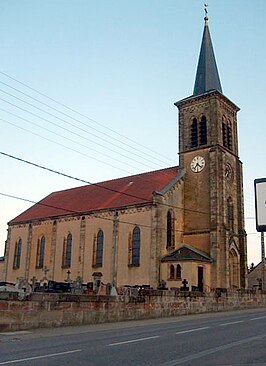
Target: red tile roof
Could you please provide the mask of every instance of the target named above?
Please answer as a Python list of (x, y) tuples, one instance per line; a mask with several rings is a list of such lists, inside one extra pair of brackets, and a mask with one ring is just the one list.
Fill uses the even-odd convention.
[(65, 190), (52, 193), (42, 200), (9, 222), (10, 224), (65, 215), (73, 213), (82, 213), (99, 210), (115, 208), (136, 204), (152, 202), (153, 192), (162, 190), (166, 186), (178, 175), (178, 166), (169, 168), (130, 176), (70, 189)]

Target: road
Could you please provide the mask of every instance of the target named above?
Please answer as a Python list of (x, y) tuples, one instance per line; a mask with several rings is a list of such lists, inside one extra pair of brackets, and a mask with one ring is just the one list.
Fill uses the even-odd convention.
[(69, 365), (104, 366), (126, 366), (135, 365), (172, 366), (178, 365), (195, 366), (209, 366), (242, 365), (266, 366), (266, 309), (258, 309), (223, 313), (194, 315), (163, 319), (137, 321), (77, 327), (60, 328), (4, 333), (0, 333), (0, 365), (42, 366), (47, 365), (65, 366)]

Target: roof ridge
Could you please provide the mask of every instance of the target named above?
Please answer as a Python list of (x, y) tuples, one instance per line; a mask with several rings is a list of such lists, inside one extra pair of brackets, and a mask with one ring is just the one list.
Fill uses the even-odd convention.
[(179, 165), (174, 166), (165, 168), (164, 168), (153, 170), (146, 172), (134, 174), (132, 175), (115, 178), (110, 179), (103, 181), (95, 182), (73, 187), (51, 192), (48, 196), (45, 197), (45, 198), (51, 195), (61, 192), (66, 192), (70, 190), (73, 190), (82, 188), (88, 186), (99, 186), (104, 183), (117, 181), (123, 179), (136, 177), (153, 173), (156, 173), (169, 170), (176, 168), (178, 169), (179, 167)]

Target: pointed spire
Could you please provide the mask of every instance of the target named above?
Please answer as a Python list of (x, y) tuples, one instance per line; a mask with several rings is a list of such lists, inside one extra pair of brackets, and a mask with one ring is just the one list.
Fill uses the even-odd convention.
[(205, 3), (205, 17), (204, 19), (205, 23), (201, 47), (198, 64), (195, 82), (193, 95), (199, 95), (211, 90), (217, 90), (222, 93), (222, 89), (221, 85), (213, 48), (210, 34), (208, 24), (207, 10), (207, 6)]

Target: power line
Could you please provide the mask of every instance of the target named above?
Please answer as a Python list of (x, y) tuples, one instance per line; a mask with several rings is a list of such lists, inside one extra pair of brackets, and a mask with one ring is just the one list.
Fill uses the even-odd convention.
[[(149, 202), (151, 201), (146, 199), (148, 198), (142, 198), (144, 197), (134, 195), (124, 192), (112, 189), (102, 186), (98, 183), (92, 183), (88, 181), (60, 172), (55, 170), (26, 160), (21, 158), (19, 158), (13, 155), (5, 153), (1, 151), (0, 152), (1, 156), (2, 155), (13, 159), (44, 170), (63, 176), (84, 183), (95, 186), (99, 188), (102, 188), (112, 192), (127, 196), (144, 201), (145, 202)], [(181, 209), (181, 210), (193, 212), (205, 214), (209, 215), (209, 213), (207, 212), (199, 211), (190, 209), (186, 209), (182, 207), (168, 204), (162, 202), (158, 202), (158, 204), (168, 207), (173, 208)]]
[[(81, 152), (67, 146), (56, 141), (47, 138), (34, 132), (20, 126), (19, 126), (12, 122), (0, 118), (4, 122), (15, 127), (34, 135), (40, 138), (53, 143), (57, 145), (65, 148), (71, 151), (73, 151), (81, 155), (100, 162), (111, 167), (122, 171), (128, 174), (132, 175), (132, 172), (119, 167), (118, 167), (94, 157)], [(90, 150), (95, 151), (100, 154), (106, 156), (110, 159), (131, 167), (132, 168), (136, 169), (136, 167), (120, 160), (105, 154), (78, 142), (67, 137), (62, 135), (57, 134), (57, 133), (42, 126), (38, 125), (38, 124), (18, 115), (2, 108), (0, 110), (22, 120), (39, 128), (40, 128), (68, 141), (74, 142), (76, 144)], [(74, 132), (70, 131), (71, 133), (80, 137), (84, 138), (84, 137)], [(21, 108), (9, 102), (4, 100), (5, 102), (19, 108)], [(69, 130), (63, 128), (59, 125), (57, 126), (68, 132)], [(53, 123), (48, 120), (44, 119), (44, 120), (53, 125)], [(90, 141), (87, 137), (85, 139)], [(133, 160), (137, 162), (137, 160)], [(43, 119), (42, 117), (39, 118)], [(150, 168), (154, 169), (153, 167)]]
[[(82, 139), (93, 143), (102, 147), (106, 149), (106, 146), (103, 145), (95, 142), (96, 141), (91, 140), (86, 137), (75, 132), (47, 119), (32, 112), (13, 103), (2, 98), (0, 98), (0, 100), (8, 104), (29, 114), (57, 127), (74, 135), (77, 136)], [(58, 117), (47, 112), (45, 113), (47, 113), (71, 126), (76, 128), (81, 131), (91, 135), (97, 138), (99, 138), (98, 136), (92, 133), (90, 133), (84, 129), (77, 127), (72, 123), (66, 121)], [(141, 163), (137, 160), (128, 156), (122, 154), (116, 151), (109, 148), (107, 148), (111, 151), (121, 155), (130, 160), (132, 160), (145, 166), (154, 169), (153, 167), (144, 163)], [(105, 142), (121, 149), (128, 152), (128, 151), (104, 139), (100, 139)], [(155, 165), (159, 166), (158, 164), (154, 163), (148, 159), (146, 159), (137, 154), (132, 154), (139, 157), (145, 160), (150, 162)], [(44, 111), (36, 107), (34, 107), (39, 110)], [(28, 104), (30, 103), (28, 103), (24, 101), (24, 103)]]
[[(87, 119), (107, 130), (112, 132), (121, 137), (129, 141), (134, 143), (136, 145), (140, 146), (146, 150), (150, 151), (158, 156), (161, 156), (167, 159), (170, 159), (160, 154), (156, 151), (152, 150), (128, 137), (123, 135), (120, 133), (112, 129), (85, 115), (52, 98), (45, 94), (40, 92), (26, 84), (5, 73), (0, 71), (0, 74), (4, 75), (10, 79), (20, 84), (29, 89), (59, 105), (74, 113)], [(47, 106), (52, 109), (70, 118), (75, 120), (80, 123), (105, 135), (106, 136), (110, 137), (109, 135), (90, 126), (74, 118), (63, 112), (58, 110), (39, 100), (3, 82), (1, 83), (13, 89), (42, 104)], [(133, 149), (135, 148), (127, 144), (122, 141), (112, 137), (116, 141)], [(144, 153), (148, 156), (152, 157), (154, 156), (146, 153)], [(165, 164), (165, 162), (161, 161), (162, 162)]]
[(69, 175), (55, 170), (50, 168), (45, 167), (41, 165), (28, 161), (0, 151), (1, 156), (2, 155), (16, 160), (33, 166), (50, 172), (78, 181), (90, 185), (95, 186), (99, 188), (104, 189), (111, 192), (123, 194), (132, 198), (140, 199), (146, 201), (144, 202), (148, 202), (147, 198), (145, 198), (129, 194), (130, 193), (121, 192), (101, 185), (97, 183), (92, 183), (88, 181)]
[[(57, 206), (47, 204), (40, 202), (35, 201), (20, 197), (13, 195), (0, 192), (0, 195), (6, 197), (15, 199), (42, 206), (51, 208), (58, 209), (65, 211), (68, 213), (77, 215), (81, 215), (85, 216), (85, 215), (90, 213), (91, 212), (81, 211), (77, 211)], [(149, 228), (154, 228), (150, 225), (147, 225), (139, 223), (137, 224), (132, 222), (124, 221), (119, 219), (119, 223), (131, 225), (135, 226), (136, 225), (140, 227)], [(113, 222), (114, 219), (95, 215), (94, 211), (93, 213), (95, 216), (95, 218)], [(174, 231), (184, 233), (184, 231), (175, 228)], [(166, 231), (167, 231), (167, 228), (163, 227), (159, 227), (159, 229)], [(254, 235), (259, 233), (247, 233), (247, 235)], [(54, 215), (54, 219), (55, 218), (62, 215)], [(46, 218), (39, 218), (39, 220), (48, 219)], [(209, 230), (208, 228), (206, 229), (201, 229), (204, 230)], [(52, 219), (51, 215), (49, 218)]]
[(4, 196), (5, 197), (11, 198), (23, 201), (30, 203), (36, 204), (42, 206), (56, 209), (60, 209), (69, 213), (77, 213), (79, 212), (69, 209), (65, 209), (65, 208), (52, 205), (45, 204), (43, 203), (28, 199), (20, 197), (14, 195), (8, 194), (1, 192), (0, 191), (0, 195)]
[[(0, 195), (6, 197), (15, 199), (42, 206), (57, 209), (63, 210), (69, 213), (71, 213), (77, 215), (84, 215), (84, 216), (89, 213), (89, 212), (70, 210), (72, 209), (67, 209), (62, 207), (45, 204), (44, 203), (35, 201), (20, 197), (0, 192)], [(138, 222), (138, 224), (131, 222), (120, 220), (119, 219), (119, 223), (126, 224), (148, 228), (152, 228), (152, 226), (151, 225), (139, 224)], [(113, 222), (114, 218), (100, 217), (96, 215), (95, 218)], [(175, 232), (182, 232), (184, 231), (178, 229), (174, 229)], [(168, 229), (160, 227), (161, 231), (162, 230), (168, 231), (166, 230)], [(54, 219), (55, 218), (62, 215), (54, 215)], [(45, 218), (41, 218), (38, 220), (42, 220)]]
[[(86, 154), (84, 154), (79, 151), (69, 147), (56, 141), (52, 140), (34, 132), (27, 129), (23, 127), (19, 126), (14, 123), (0, 117), (0, 121), (4, 121), (3, 122), (13, 126), (14, 127), (36, 136), (47, 141), (52, 142), (52, 143), (70, 150), (92, 159), (96, 160), (106, 165), (108, 165), (114, 168), (125, 172), (131, 174), (131, 172), (127, 170), (125, 170), (119, 167), (119, 168), (108, 163), (107, 162)], [(103, 153), (102, 152), (92, 148), (90, 148), (86, 145), (62, 135), (59, 134), (35, 123), (24, 118), (19, 116), (16, 117), (19, 118), (31, 124), (36, 126), (41, 129), (49, 132), (65, 140), (69, 141), (87, 149), (91, 150), (110, 159), (135, 169), (138, 168), (134, 166), (115, 158)], [(10, 112), (6, 112), (14, 116), (16, 116), (16, 115)], [(0, 110), (4, 110), (1, 107)]]
[[(50, 121), (45, 118), (17, 105), (6, 100), (2, 98), (0, 98), (3, 102), (7, 103), (12, 106), (32, 115), (68, 132), (74, 134), (80, 138), (86, 139), (86, 140), (105, 148), (107, 147), (101, 144), (100, 144), (72, 131), (61, 126), (55, 123)], [(82, 122), (65, 113), (58, 110), (58, 109), (54, 108), (43, 102), (23, 92), (18, 89), (11, 86), (1, 81), (0, 82), (4, 85), (38, 102), (70, 118), (75, 120), (84, 125), (88, 126)], [(68, 122), (40, 108), (36, 107), (36, 106), (21, 99), (1, 89), (2, 92), (18, 100), (31, 106), (60, 120), (64, 122), (70, 124)], [(39, 128), (44, 128), (30, 121), (9, 111), (0, 108), (3, 111), (23, 120), (35, 125)], [(122, 154), (115, 150), (109, 149), (115, 153), (125, 157), (126, 159), (130, 159), (147, 167), (155, 169), (149, 165), (141, 163), (135, 159), (132, 159), (131, 157)], [(126, 163), (123, 161), (113, 158), (108, 155), (108, 158), (130, 166), (131, 167), (136, 168), (136, 167)], [(15, 127), (20, 128), (13, 123), (3, 120), (4, 121), (14, 126)], [(54, 132), (50, 130), (46, 129), (45, 130), (58, 136), (59, 135)], [(63, 136), (59, 136), (62, 138), (68, 139), (68, 141), (74, 141), (71, 139), (69, 139)], [(153, 164), (156, 164), (148, 159), (143, 158)], [(29, 133), (33, 132), (25, 129), (23, 130)], [(117, 146), (108, 141), (105, 140), (106, 142), (111, 144), (117, 147)], [(80, 129), (84, 132), (88, 133), (85, 129)], [(77, 128), (76, 126), (70, 123), (71, 126)], [(137, 154), (133, 154), (139, 157), (144, 158)], [(51, 142), (55, 143), (57, 142), (46, 139)], [(103, 155), (104, 153), (94, 150)], [(122, 170), (128, 172), (126, 173), (133, 174), (123, 169)], [(94, 135), (96, 138), (100, 138), (98, 136)], [(36, 134), (36, 136), (41, 137), (40, 135)], [(88, 148), (87, 146), (83, 145), (83, 147)], [(73, 152), (77, 150), (72, 149)], [(118, 170), (120, 168), (114, 167)], [(156, 165), (161, 168), (157, 163)], [(74, 143), (78, 143), (75, 140)], [(57, 144), (61, 146), (63, 144)], [(84, 153), (83, 156), (87, 156)], [(128, 152), (125, 148), (124, 150)], [(116, 140), (120, 142), (120, 140)], [(122, 147), (118, 147), (120, 149)], [(93, 150), (92, 148), (89, 149)]]
[[(150, 202), (150, 200), (146, 198), (117, 190), (103, 186), (99, 183), (94, 183), (63, 173), (58, 171), (26, 160), (21, 158), (16, 157), (12, 155), (0, 151), (1, 156), (2, 155), (16, 160), (27, 164), (47, 171), (60, 175), (64, 177), (72, 179), (93, 186), (110, 191), (114, 193), (116, 193), (140, 200), (143, 201), (140, 203), (146, 203)], [(174, 207), (180, 209), (184, 209), (181, 207), (175, 206), (164, 203), (159, 203), (162, 205), (173, 208)], [(193, 210), (188, 210), (191, 211), (195, 211)]]
[[(84, 183), (103, 189), (116, 193), (127, 196), (144, 201), (144, 202), (141, 203), (147, 203), (151, 201), (143, 197), (134, 195), (124, 192), (113, 189), (103, 186), (99, 183), (92, 183), (86, 180), (81, 179), (61, 172), (55, 170), (26, 160), (0, 151), (1, 156), (2, 155), (27, 164), (62, 176)], [(209, 215), (209, 212), (202, 211), (198, 210), (194, 210), (186, 208), (179, 206), (172, 205), (165, 203), (161, 202), (157, 202), (157, 204), (171, 208), (182, 209), (180, 210)]]
[(132, 174), (129, 171), (122, 168), (118, 168), (115, 166), (111, 164), (97, 158), (81, 152), (70, 147), (54, 141), (31, 131), (29, 131), (26, 129), (22, 127), (14, 125), (13, 123), (0, 119), (1, 120), (22, 130), (29, 132), (33, 135), (37, 136), (45, 140), (56, 144), (67, 149), (68, 150), (79, 154), (83, 156), (94, 160), (111, 167), (115, 169), (118, 169), (128, 174)]

